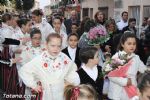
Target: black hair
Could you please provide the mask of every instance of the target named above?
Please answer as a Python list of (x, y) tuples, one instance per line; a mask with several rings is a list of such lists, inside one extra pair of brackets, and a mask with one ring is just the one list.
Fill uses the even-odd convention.
[(52, 21), (54, 22), (55, 19), (59, 19), (62, 24), (62, 20), (63, 21), (61, 17), (57, 16), (55, 17), (54, 17)]
[(124, 44), (127, 40), (129, 38), (135, 38), (135, 41), (137, 39), (135, 34), (130, 31), (125, 31), (123, 35), (121, 36), (120, 41), (118, 46), (118, 50), (123, 50), (122, 44)]
[(67, 39), (70, 40), (68, 39), (72, 36), (76, 36), (79, 41), (79, 37), (77, 33), (72, 33), (70, 34), (69, 34)]
[(26, 25), (30, 20), (31, 19), (21, 19), (17, 21), (18, 26), (19, 26), (21, 29), (22, 25)]
[(136, 19), (134, 18), (129, 18), (128, 24), (129, 23), (134, 21), (135, 23), (136, 21)]
[(89, 19), (91, 20), (87, 20), (84, 25), (84, 30), (85, 32), (89, 32), (90, 29), (96, 26), (96, 24), (93, 19)]
[(32, 14), (38, 16), (43, 16), (43, 12), (41, 10), (37, 9), (33, 11)]
[(78, 27), (78, 24), (76, 23), (72, 23), (72, 25), (74, 25)]
[(86, 64), (87, 64), (89, 59), (93, 59), (95, 55), (98, 50), (96, 47), (88, 47), (80, 49), (79, 53), (79, 57), (81, 61), (82, 62)]
[(125, 13), (128, 14), (128, 12), (127, 11), (123, 11), (121, 14), (122, 17)]
[(41, 31), (39, 29), (35, 28), (33, 28), (30, 33), (30, 37), (31, 39), (34, 35), (35, 34), (40, 34), (41, 36)]
[(12, 19), (12, 16), (10, 14), (6, 13), (2, 15), (2, 22), (4, 22), (4, 23)]
[(144, 90), (145, 92), (145, 89), (150, 88), (150, 71), (146, 71), (140, 78), (138, 83), (138, 87), (141, 93), (143, 93)]
[(0, 24), (2, 24), (2, 20), (0, 18)]

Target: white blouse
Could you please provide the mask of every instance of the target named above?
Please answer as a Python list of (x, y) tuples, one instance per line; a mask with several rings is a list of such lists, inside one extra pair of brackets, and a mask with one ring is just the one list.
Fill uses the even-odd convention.
[(98, 74), (98, 72), (97, 65), (92, 68), (86, 67), (84, 64), (82, 67), (85, 72), (95, 81), (96, 81)]
[(35, 79), (36, 77), (41, 82), (43, 90), (43, 95), (42, 100), (63, 100), (64, 86), (65, 81), (66, 81), (72, 84), (77, 85), (79, 84), (79, 77), (76, 71), (77, 70), (77, 66), (75, 64), (68, 56), (63, 53), (59, 53), (57, 57), (54, 57), (50, 55), (47, 51), (44, 51), (41, 55), (35, 58), (31, 61), (23, 66), (19, 71), (19, 75), (22, 79), (26, 86), (27, 85), (29, 87), (33, 88), (33, 89), (37, 87), (37, 85)]
[(72, 60), (75, 61), (76, 53), (76, 48), (72, 49), (69, 45), (68, 47), (68, 52)]
[[(133, 53), (132, 55), (131, 53), (132, 57), (132, 61), (131, 65), (128, 70), (127, 73), (127, 77), (109, 77), (110, 83), (108, 94), (108, 96), (110, 99), (117, 100), (130, 100), (127, 95), (127, 94), (124, 89), (124, 86), (128, 85), (127, 84), (128, 78), (131, 78), (131, 81), (134, 86), (137, 86), (137, 79), (136, 81), (137, 73), (138, 71), (142, 73), (144, 73), (147, 68), (144, 64), (140, 59), (139, 56)], [(120, 51), (116, 53), (112, 58), (118, 58), (118, 56), (124, 51)]]
[(33, 25), (33, 28), (37, 28), (40, 29), (40, 30), (42, 34), (42, 42), (45, 43), (46, 41), (47, 36), (51, 33), (54, 33), (55, 32), (51, 25), (47, 22), (44, 20), (43, 19), (41, 23), (35, 23), (35, 25)]

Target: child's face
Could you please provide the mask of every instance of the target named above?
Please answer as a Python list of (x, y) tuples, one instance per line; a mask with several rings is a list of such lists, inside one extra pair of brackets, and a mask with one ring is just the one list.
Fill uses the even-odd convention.
[(51, 38), (49, 42), (47, 43), (47, 47), (49, 54), (55, 57), (56, 56), (60, 53), (61, 49), (61, 39), (59, 38)]
[(136, 39), (134, 38), (127, 38), (127, 39), (124, 43), (123, 45), (122, 43), (123, 50), (127, 53), (133, 53), (135, 51), (136, 47)]
[(41, 42), (41, 34), (34, 34), (32, 38), (31, 37), (32, 44), (35, 48), (36, 47), (40, 46)]
[(61, 25), (61, 21), (58, 19), (54, 19), (53, 24), (53, 25), (55, 29), (56, 30), (60, 30)]
[(98, 50), (95, 54), (94, 59), (93, 57), (92, 62), (95, 66), (96, 65), (99, 63), (99, 55)]
[(32, 25), (31, 21), (28, 21), (26, 25), (23, 25), (23, 29), (28, 33), (30, 32)]
[(76, 33), (77, 31), (77, 26), (76, 25), (72, 25), (72, 28), (71, 26), (72, 33)]
[(41, 16), (37, 16), (33, 14), (32, 15), (32, 20), (36, 22), (37, 24), (41, 18)]
[(78, 43), (78, 38), (75, 36), (73, 35), (69, 37), (68, 42), (69, 46), (72, 48), (76, 48)]
[(144, 92), (143, 90), (143, 93), (140, 94), (140, 100), (150, 100), (150, 88), (147, 88), (147, 90), (146, 88)]

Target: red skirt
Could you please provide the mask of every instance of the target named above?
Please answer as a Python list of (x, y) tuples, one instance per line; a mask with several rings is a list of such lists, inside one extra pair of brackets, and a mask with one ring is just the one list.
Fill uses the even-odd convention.
[[(1, 65), (0, 69), (1, 68), (0, 72), (1, 70), (2, 81), (1, 79), (2, 83), (2, 90), (7, 94), (12, 94), (19, 95), (17, 94), (24, 95), (24, 86), (22, 87), (19, 86), (18, 76), (18, 72), (15, 63), (14, 65), (10, 67), (10, 66), (5, 64), (1, 64)], [(1, 59), (6, 59), (4, 60), (8, 59), (8, 61), (11, 57), (9, 53), (9, 47), (7, 46), (8, 47), (4, 47), (4, 48), (0, 55), (1, 57)], [(17, 98), (13, 99), (12, 100), (17, 100)], [(18, 100), (22, 100), (24, 99), (20, 99)], [(12, 99), (8, 99), (10, 100)]]

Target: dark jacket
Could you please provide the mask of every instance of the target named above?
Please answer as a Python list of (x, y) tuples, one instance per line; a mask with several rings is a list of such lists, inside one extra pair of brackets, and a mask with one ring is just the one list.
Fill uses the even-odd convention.
[[(78, 46), (76, 50), (75, 62), (78, 68), (80, 68), (81, 64), (81, 62), (79, 58), (79, 52), (80, 48)], [(71, 59), (71, 58), (68, 51), (68, 47), (67, 47), (61, 51), (64, 53)]]
[(77, 72), (80, 78), (80, 84), (89, 84), (94, 87), (92, 88), (96, 88), (94, 89), (96, 90), (98, 94), (99, 100), (102, 100), (102, 98), (103, 84), (104, 82), (102, 73), (101, 66), (97, 66), (98, 71), (98, 75), (96, 81), (93, 80), (83, 69), (84, 68), (80, 68)]

